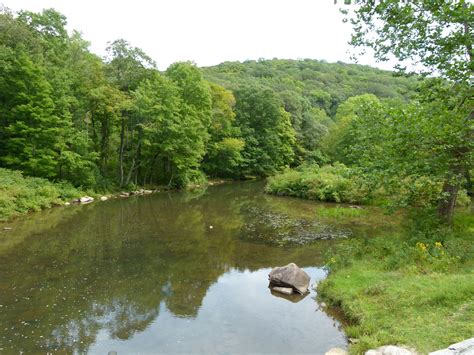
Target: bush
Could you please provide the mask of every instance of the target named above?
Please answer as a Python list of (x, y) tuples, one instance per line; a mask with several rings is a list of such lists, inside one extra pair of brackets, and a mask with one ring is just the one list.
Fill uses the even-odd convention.
[(42, 209), (50, 207), (55, 204), (62, 204), (66, 201), (75, 198), (80, 197), (83, 193), (68, 183), (63, 182), (53, 183), (41, 178), (27, 177), (23, 176), (21, 172), (17, 171), (0, 168), (0, 220), (5, 220), (21, 213), (25, 213), (31, 211), (38, 211)]
[(282, 173), (269, 178), (266, 188), (266, 192), (281, 195), (292, 196), (306, 198), (315, 200), (337, 202), (360, 203), (366, 202), (370, 199), (368, 186), (364, 180), (363, 176), (358, 174), (353, 170), (342, 164), (334, 164), (321, 167), (316, 165), (302, 166), (295, 170), (288, 170)]

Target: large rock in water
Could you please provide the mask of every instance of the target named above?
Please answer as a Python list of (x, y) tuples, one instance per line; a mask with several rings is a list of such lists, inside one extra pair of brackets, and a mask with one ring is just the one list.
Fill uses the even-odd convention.
[(270, 272), (269, 277), (270, 285), (275, 286), (286, 287), (290, 287), (300, 294), (305, 294), (308, 290), (310, 279), (309, 275), (305, 271), (301, 269), (294, 263), (291, 263), (285, 266), (275, 268)]

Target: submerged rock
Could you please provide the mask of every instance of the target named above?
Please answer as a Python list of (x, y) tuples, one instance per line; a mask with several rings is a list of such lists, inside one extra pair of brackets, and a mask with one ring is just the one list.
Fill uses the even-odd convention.
[(389, 346), (383, 346), (376, 349), (373, 349), (366, 352), (365, 355), (417, 355), (416, 351), (402, 347), (391, 345), (387, 345)]
[(242, 226), (239, 234), (242, 239), (270, 244), (275, 244), (280, 246), (303, 245), (311, 243), (320, 240), (325, 240), (342, 238), (346, 238), (352, 236), (352, 232), (347, 229), (342, 229), (332, 225), (322, 224), (316, 220), (292, 217), (286, 214), (251, 206), (246, 206), (242, 210), (247, 216), (247, 222)]
[(293, 263), (291, 263), (285, 266), (274, 268), (269, 275), (270, 286), (288, 287), (293, 289), (300, 294), (305, 294), (308, 290), (310, 279), (309, 275), (303, 270)]

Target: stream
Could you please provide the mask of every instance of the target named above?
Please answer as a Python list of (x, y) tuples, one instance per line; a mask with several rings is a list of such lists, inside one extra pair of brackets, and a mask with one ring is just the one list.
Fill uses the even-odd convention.
[(263, 194), (263, 182), (243, 182), (218, 185), (195, 191), (173, 191), (82, 205), (56, 208), (28, 215), (0, 225), (0, 354), (72, 353), (107, 354), (110, 350), (122, 354), (191, 353), (213, 354), (232, 353), (302, 353), (323, 354), (332, 347), (347, 348), (347, 341), (336, 314), (320, 307), (313, 289), (304, 297), (286, 297), (272, 293), (268, 286), (268, 274), (272, 267), (294, 262), (311, 275), (311, 285), (326, 277), (324, 261), (329, 248), (344, 238), (367, 238), (392, 228), (389, 218), (370, 208), (361, 216), (342, 218), (326, 217), (317, 211), (336, 208), (336, 205)]

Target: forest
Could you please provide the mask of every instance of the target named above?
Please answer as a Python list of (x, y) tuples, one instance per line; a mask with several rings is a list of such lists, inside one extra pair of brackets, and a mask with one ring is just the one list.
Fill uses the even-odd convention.
[[(56, 182), (65, 181), (78, 188), (99, 191), (136, 186), (164, 184), (177, 187), (202, 183), (208, 177), (243, 179), (253, 177), (266, 177), (303, 163), (325, 164), (337, 161), (349, 162), (342, 152), (348, 143), (343, 137), (353, 111), (365, 102), (391, 99), (402, 104), (415, 94), (418, 83), (417, 77), (405, 77), (365, 66), (309, 60), (266, 60), (224, 63), (214, 67), (198, 68), (191, 62), (176, 63), (160, 73), (151, 57), (121, 38), (110, 42), (104, 59), (89, 51), (87, 43), (77, 31), (69, 35), (66, 29), (67, 18), (51, 8), (40, 13), (24, 11), (17, 14), (4, 10), (0, 17), (1, 34), (0, 111), (0, 167), (19, 171), (28, 176), (43, 178)], [(3, 205), (12, 197), (3, 194)]]
[(1, 19), (2, 70), (1, 77), (2, 109), (0, 159), (2, 167), (23, 171), (26, 175), (68, 181), (75, 186), (98, 188), (164, 183), (181, 187), (206, 176), (241, 178), (249, 176), (268, 176), (287, 167), (300, 165), (303, 161), (325, 161), (325, 155), (321, 151), (321, 141), (336, 121), (337, 108), (351, 97), (369, 93), (382, 98), (406, 99), (416, 86), (416, 79), (394, 77), (391, 73), (356, 65), (330, 64), (313, 60), (275, 60), (239, 63), (226, 63), (201, 70), (191, 63), (175, 63), (164, 72), (158, 71), (153, 61), (143, 51), (122, 39), (111, 41), (104, 59), (89, 52), (87, 42), (76, 32), (69, 36), (66, 30), (66, 18), (52, 9), (40, 13), (22, 12), (16, 16), (3, 12)]

